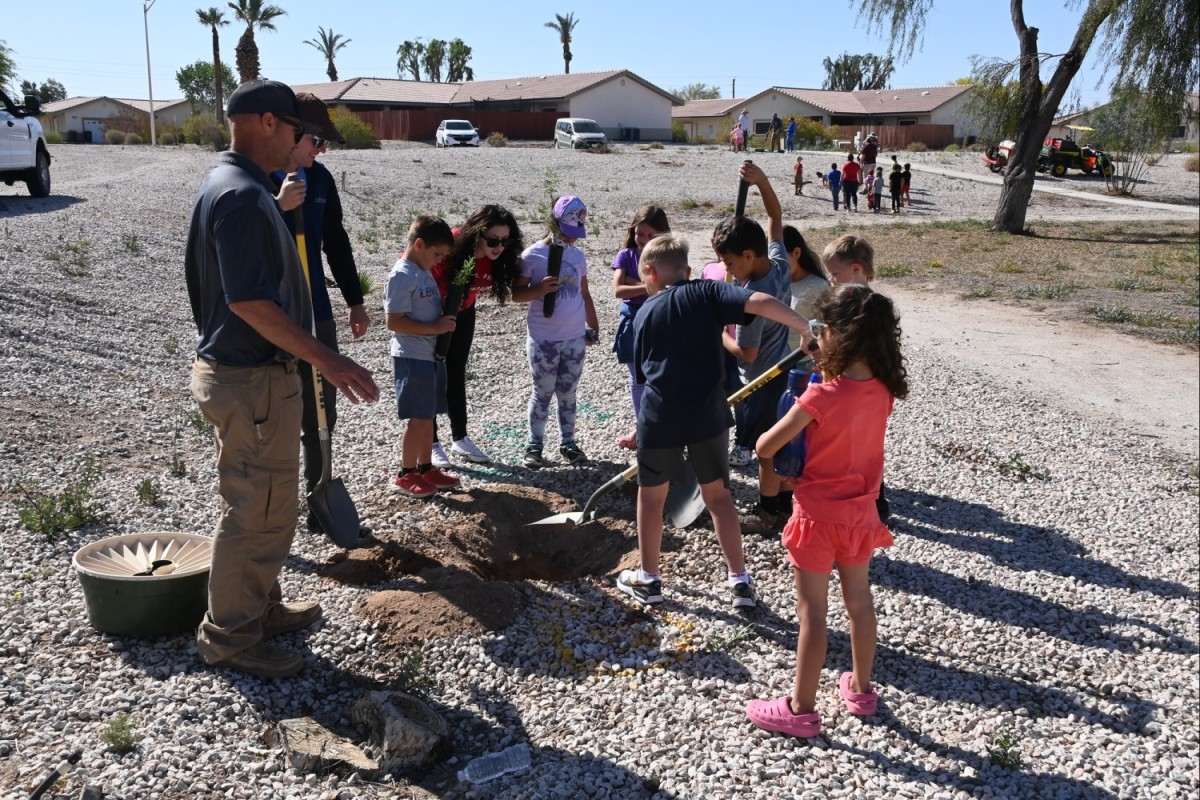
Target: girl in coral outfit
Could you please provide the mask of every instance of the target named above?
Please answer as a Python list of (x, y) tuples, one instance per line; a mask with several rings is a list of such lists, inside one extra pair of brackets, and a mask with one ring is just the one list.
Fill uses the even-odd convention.
[(868, 577), (869, 562), (875, 548), (890, 546), (894, 540), (875, 509), (883, 474), (884, 435), (894, 401), (907, 395), (906, 369), (900, 349), (900, 328), (891, 300), (861, 284), (836, 287), (817, 307), (822, 322), (813, 324), (820, 348), (818, 362), (824, 381), (812, 384), (778, 423), (759, 438), (756, 450), (761, 455), (772, 456), (786, 443), (806, 429), (807, 461), (795, 485), (792, 514), (782, 536), (795, 577), (799, 629), (795, 686), (792, 694), (772, 701), (752, 700), (745, 711), (752, 722), (762, 728), (802, 737), (814, 737), (822, 730), (815, 697), (827, 647), (826, 620), (830, 571), (836, 566), (850, 622), (853, 670), (842, 673), (839, 688), (845, 707), (854, 715), (873, 716), (878, 697), (870, 681), (876, 647), (876, 619)]

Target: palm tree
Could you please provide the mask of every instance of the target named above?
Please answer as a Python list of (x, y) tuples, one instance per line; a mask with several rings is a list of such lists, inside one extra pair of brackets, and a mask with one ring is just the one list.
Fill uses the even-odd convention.
[(570, 47), (573, 29), (579, 21), (574, 16), (573, 11), (565, 15), (555, 14), (556, 20), (552, 22), (546, 22), (545, 26), (558, 32), (563, 49), (564, 67), (566, 75), (570, 73), (570, 62), (572, 58)]
[(206, 11), (196, 9), (200, 24), (211, 27), (212, 33), (214, 88), (216, 111), (218, 124), (223, 125), (224, 121), (222, 75), (220, 56), (218, 27), (230, 25), (221, 10), (215, 7), (211, 7)]
[(257, 79), (260, 75), (259, 51), (254, 39), (255, 28), (266, 30), (276, 30), (273, 22), (274, 18), (287, 14), (282, 8), (274, 5), (263, 5), (262, 0), (238, 0), (227, 3), (237, 20), (246, 23), (246, 30), (239, 39), (236, 49), (236, 61), (240, 81), (244, 82)]
[(333, 33), (332, 28), (328, 33), (319, 25), (319, 38), (311, 40), (305, 40), (305, 44), (312, 46), (320, 51), (327, 61), (327, 75), (331, 81), (338, 81), (338, 76), (334, 62), (335, 54), (353, 40), (347, 39), (343, 40), (342, 35)]

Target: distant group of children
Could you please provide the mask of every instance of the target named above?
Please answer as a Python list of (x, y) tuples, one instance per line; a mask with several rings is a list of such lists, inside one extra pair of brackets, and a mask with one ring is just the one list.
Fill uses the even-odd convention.
[[(767, 230), (748, 217), (730, 216), (717, 225), (710, 242), (719, 260), (704, 270), (705, 280), (692, 280), (687, 241), (671, 233), (666, 213), (654, 205), (638, 209), (612, 265), (613, 296), (622, 303), (612, 349), (630, 372), (630, 398), (637, 426), (617, 443), (637, 452), (639, 566), (619, 573), (616, 588), (636, 602), (651, 606), (664, 602), (660, 565), (663, 513), (670, 483), (693, 469), (727, 567), (726, 584), (734, 608), (756, 607), (756, 587), (743, 557), (743, 530), (780, 534), (795, 577), (800, 628), (795, 685), (790, 697), (749, 703), (746, 715), (760, 728), (808, 737), (822, 729), (814, 704), (826, 647), (826, 608), (830, 572), (836, 566), (851, 625), (852, 669), (842, 674), (839, 691), (851, 714), (873, 715), (878, 697), (870, 682), (875, 650), (875, 617), (867, 570), (874, 549), (892, 544), (882, 486), (884, 436), (894, 400), (908, 394), (899, 325), (890, 300), (870, 290), (874, 253), (866, 239), (848, 234), (833, 240), (819, 258), (796, 228), (783, 225), (781, 205), (762, 169), (746, 161), (738, 175), (759, 191), (767, 216)], [(408, 245), (388, 277), (384, 303), (390, 332), (398, 416), (406, 421), (395, 488), (411, 497), (425, 497), (460, 484), (434, 434), (434, 416), (451, 410), (452, 454), (476, 462), (489, 460), (466, 431), (465, 370), (478, 291), (487, 287), (495, 300), (527, 303), (527, 353), (532, 383), (524, 464), (535, 469), (547, 465), (543, 453), (550, 400), (556, 399), (561, 455), (570, 464), (587, 460), (575, 439), (576, 392), (588, 347), (600, 340), (585, 256), (575, 243), (586, 236), (587, 206), (576, 196), (556, 200), (550, 234), (524, 250), (516, 220), (499, 206), (484, 206), (457, 231), (436, 217), (417, 217), (409, 230)], [(781, 371), (738, 406), (734, 447), (752, 447), (758, 457), (758, 502), (739, 513), (730, 490), (730, 388), (756, 380), (797, 348), (807, 353), (800, 368), (820, 374), (790, 407), (776, 412), (787, 378)], [(808, 455), (800, 475), (784, 479), (773, 470), (773, 455), (803, 432)], [(458, 309), (446, 309), (444, 297), (456, 283), (467, 290)], [(834, 191), (846, 185), (846, 170), (835, 167), (825, 179)], [(444, 361), (437, 355), (437, 338), (449, 334), (451, 344)], [(447, 404), (448, 365), (452, 367), (455, 401)], [(562, 247), (561, 266), (552, 270), (553, 252)]]
[(880, 214), (885, 184), (889, 190), (891, 201), (891, 213), (898, 214), (903, 206), (912, 206), (910, 192), (912, 173), (910, 164), (906, 163), (901, 167), (895, 156), (888, 178), (884, 179), (884, 167), (875, 167), (867, 172), (856, 160), (852, 152), (840, 168), (836, 162), (831, 163), (831, 169), (822, 176), (822, 185), (831, 192), (834, 211), (843, 205), (847, 212), (857, 211), (857, 196), (860, 185), (867, 201), (868, 210)]

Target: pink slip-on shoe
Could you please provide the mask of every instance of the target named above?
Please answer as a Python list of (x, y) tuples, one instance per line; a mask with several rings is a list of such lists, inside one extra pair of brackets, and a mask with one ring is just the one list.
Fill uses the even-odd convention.
[(821, 731), (820, 713), (796, 714), (792, 712), (789, 697), (785, 696), (774, 700), (753, 700), (746, 705), (746, 714), (755, 725), (769, 731), (779, 732), (803, 738), (810, 738), (818, 735)]
[(853, 677), (853, 672), (843, 672), (840, 679), (840, 694), (848, 711), (852, 714), (858, 716), (871, 716), (876, 713), (878, 694), (874, 689), (866, 693), (859, 693), (852, 691), (851, 684)]

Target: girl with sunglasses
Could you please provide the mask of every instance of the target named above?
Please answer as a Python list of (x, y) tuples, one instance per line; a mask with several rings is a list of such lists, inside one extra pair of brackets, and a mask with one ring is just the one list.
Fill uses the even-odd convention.
[(846, 285), (834, 289), (817, 305), (821, 323), (811, 323), (820, 348), (817, 358), (824, 382), (811, 384), (784, 417), (757, 440), (759, 456), (771, 456), (803, 430), (807, 436), (807, 458), (802, 475), (796, 479), (792, 514), (781, 537), (795, 578), (799, 627), (795, 686), (791, 694), (772, 700), (753, 700), (746, 706), (747, 717), (760, 728), (806, 738), (816, 736), (822, 730), (816, 695), (827, 648), (827, 614), (830, 571), (836, 566), (850, 625), (852, 669), (841, 674), (838, 691), (848, 712), (857, 716), (873, 716), (879, 696), (870, 681), (876, 650), (876, 616), (867, 572), (874, 548), (891, 546), (893, 538), (875, 508), (882, 480), (884, 436), (895, 399), (904, 399), (908, 392), (906, 366), (900, 347), (901, 330), (891, 300), (862, 285)]
[[(467, 422), (466, 371), (476, 323), (476, 300), (481, 291), (488, 290), (494, 300), (502, 304), (510, 298), (513, 283), (518, 274), (519, 255), (524, 247), (520, 229), (513, 215), (501, 205), (489, 204), (477, 208), (455, 232), (455, 244), (448, 258), (431, 270), (444, 300), (455, 275), (469, 258), (475, 257), (474, 276), (466, 289), (445, 361), (447, 373), (447, 403), (451, 426), (450, 454), (477, 463), (487, 463), (491, 458), (475, 444), (468, 435)], [(440, 442), (435, 418), (432, 463), (441, 469), (452, 464)]]

